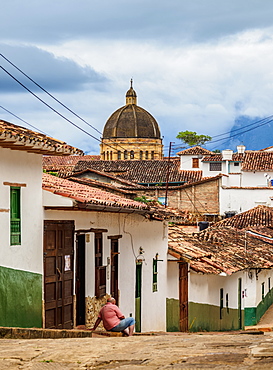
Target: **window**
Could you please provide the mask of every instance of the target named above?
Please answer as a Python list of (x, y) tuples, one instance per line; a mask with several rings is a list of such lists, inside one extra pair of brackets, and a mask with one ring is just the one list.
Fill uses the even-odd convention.
[(134, 150), (130, 151), (130, 159), (134, 159), (134, 151), (132, 151)]
[(272, 290), (271, 289), (271, 279), (269, 276), (268, 281), (268, 291)]
[(148, 159), (148, 151), (145, 151), (145, 159)]
[(265, 285), (264, 281), (261, 285), (262, 291), (262, 301), (265, 297)]
[(199, 168), (199, 159), (197, 158), (192, 158), (192, 168)]
[(223, 317), (223, 313), (222, 310), (223, 312), (224, 302), (224, 297), (223, 288), (221, 288), (220, 291), (220, 319), (224, 318)]
[(121, 151), (118, 151), (117, 159), (120, 160), (121, 160)]
[(20, 188), (18, 187), (11, 187), (10, 190), (10, 244), (13, 245), (20, 245), (21, 243), (21, 207), (20, 202), (21, 204), (21, 199)]
[(158, 290), (157, 287), (157, 274), (158, 276), (157, 265), (158, 261), (157, 258), (153, 258), (153, 292), (156, 292)]
[(126, 149), (124, 152), (124, 160), (127, 160), (128, 158), (128, 153)]
[(154, 151), (151, 151), (151, 160), (154, 160)]
[(210, 171), (221, 171), (222, 169), (222, 163), (220, 162), (211, 162), (210, 165)]
[(140, 151), (140, 160), (144, 159), (143, 158), (143, 151)]
[(101, 232), (99, 233), (95, 233), (95, 296), (98, 298), (103, 297), (106, 293), (106, 266), (103, 266), (103, 247), (102, 238), (102, 234)]
[(234, 162), (234, 166), (239, 166), (239, 162)]

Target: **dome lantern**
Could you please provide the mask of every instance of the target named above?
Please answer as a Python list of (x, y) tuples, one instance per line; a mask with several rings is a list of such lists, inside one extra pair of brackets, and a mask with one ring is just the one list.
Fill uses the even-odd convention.
[(133, 88), (133, 79), (131, 79), (131, 86), (129, 90), (127, 91), (126, 96), (126, 105), (133, 104), (137, 105), (137, 95), (134, 89)]

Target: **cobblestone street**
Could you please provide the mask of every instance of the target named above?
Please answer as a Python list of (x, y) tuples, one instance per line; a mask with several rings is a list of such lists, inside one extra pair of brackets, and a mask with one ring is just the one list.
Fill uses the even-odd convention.
[(155, 335), (137, 335), (129, 338), (125, 337), (102, 337), (95, 334), (93, 338), (53, 339), (0, 339), (0, 369), (42, 370), (77, 369), (126, 369), (130, 370), (139, 369), (215, 369), (273, 369), (273, 335), (271, 331), (260, 335), (232, 333), (167, 334)]

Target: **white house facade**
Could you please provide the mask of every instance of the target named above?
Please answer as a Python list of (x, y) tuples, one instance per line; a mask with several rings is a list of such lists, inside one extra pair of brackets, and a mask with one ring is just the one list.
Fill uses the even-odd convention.
[[(50, 269), (51, 263), (56, 264), (57, 273), (53, 271), (51, 275), (45, 275), (45, 282), (48, 278), (49, 284), (45, 283), (45, 327), (59, 327), (57, 308), (58, 303), (52, 303), (56, 297), (50, 294), (52, 289), (58, 293), (58, 281), (66, 281), (65, 275), (72, 275), (69, 295), (73, 298), (65, 297), (73, 303), (70, 307), (63, 305), (62, 309), (69, 311), (69, 319), (63, 323), (64, 327), (83, 325), (90, 328), (94, 325), (99, 311), (109, 294), (115, 297), (121, 310), (126, 317), (133, 316), (136, 320), (136, 331), (166, 331), (167, 264), (168, 228), (166, 221), (154, 220), (146, 205), (84, 185), (61, 179), (48, 175), (44, 175), (43, 189), (43, 198), (45, 229), (51, 232), (57, 224), (60, 230), (62, 223), (69, 222), (73, 223), (73, 237), (71, 250), (63, 254), (62, 261), (67, 260), (66, 272), (60, 260), (51, 253), (50, 248), (44, 249), (49, 257), (49, 262), (45, 262), (45, 271)], [(62, 251), (58, 251), (56, 255), (61, 256)]]
[(4, 121), (0, 121), (0, 231), (1, 235), (0, 270), (0, 326), (42, 327), (42, 292), (43, 258), (42, 250), (43, 242), (43, 219), (42, 196), (42, 155), (51, 153), (60, 154), (73, 154), (76, 149), (46, 136), (20, 127)]

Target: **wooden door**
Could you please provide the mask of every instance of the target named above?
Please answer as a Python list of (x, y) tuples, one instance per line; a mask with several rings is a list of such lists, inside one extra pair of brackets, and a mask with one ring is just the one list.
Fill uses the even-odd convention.
[(188, 331), (188, 264), (186, 263), (180, 263), (179, 266), (179, 292), (180, 314), (180, 331), (184, 332)]
[(238, 280), (238, 328), (241, 329), (242, 329), (242, 280), (240, 277)]
[(76, 304), (76, 325), (85, 325), (85, 308), (86, 310), (85, 303), (85, 234), (77, 235), (76, 248)]
[(136, 319), (135, 330), (137, 332), (141, 332), (141, 307), (142, 279), (142, 262), (137, 262), (136, 267), (136, 278), (135, 297), (135, 321)]
[(45, 327), (48, 328), (69, 329), (73, 328), (73, 275), (74, 228), (74, 221), (45, 221), (44, 226), (44, 290), (45, 312)]
[(119, 302), (119, 295), (118, 288), (119, 290), (118, 278), (119, 270), (118, 272), (119, 264), (119, 259), (118, 254), (119, 256), (119, 250), (118, 239), (111, 239), (111, 296), (115, 298), (118, 306)]

